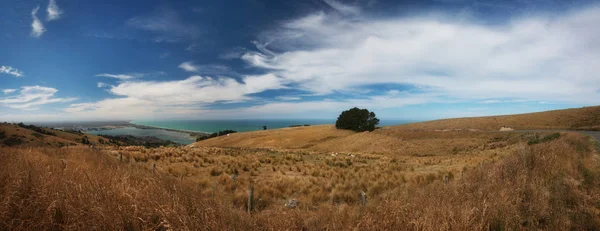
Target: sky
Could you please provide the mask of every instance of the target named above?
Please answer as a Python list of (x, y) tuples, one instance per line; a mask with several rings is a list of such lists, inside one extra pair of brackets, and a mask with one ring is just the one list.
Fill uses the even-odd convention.
[(0, 121), (56, 121), (218, 119), (336, 118), (341, 111), (354, 107), (366, 108), (387, 119), (421, 120), (520, 113), (596, 105), (600, 104), (600, 2), (569, 0), (421, 0), (417, 1), (351, 0), (283, 0), (279, 1), (241, 0), (190, 1), (122, 0), (0, 0)]

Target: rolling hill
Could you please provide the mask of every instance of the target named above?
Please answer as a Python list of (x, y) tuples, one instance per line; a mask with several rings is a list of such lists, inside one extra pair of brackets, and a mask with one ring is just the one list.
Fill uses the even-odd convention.
[(273, 130), (238, 133), (210, 139), (191, 144), (195, 146), (273, 148), (288, 149), (304, 149), (316, 151), (333, 152), (386, 153), (397, 153), (408, 149), (423, 153), (446, 153), (452, 150), (468, 148), (481, 143), (481, 139), (488, 139), (501, 134), (495, 133), (491, 135), (476, 131), (498, 131), (504, 126), (519, 130), (551, 130), (555, 129), (568, 130), (600, 130), (600, 106), (513, 115), (466, 118), (446, 119), (384, 127), (371, 132), (357, 133), (351, 131), (339, 130), (332, 125), (324, 125), (305, 127), (288, 128)]
[[(105, 145), (93, 148), (85, 145), (69, 148), (57, 148), (61, 143), (81, 141), (82, 135), (48, 129), (5, 124), (0, 124), (1, 141), (14, 137), (24, 140), (26, 144), (0, 148), (0, 197), (7, 199), (0, 201), (0, 230), (278, 230), (520, 230), (600, 230), (598, 198), (600, 194), (599, 143), (582, 134), (569, 132), (498, 132), (503, 124), (518, 129), (591, 129), (597, 127), (596, 107), (517, 115), (443, 120), (387, 127), (362, 133), (336, 129), (331, 125), (292, 128), (231, 134), (206, 140), (184, 147), (157, 147)], [(92, 142), (98, 137), (89, 136)]]
[(31, 146), (51, 146), (56, 147), (82, 145), (82, 140), (87, 139), (92, 144), (96, 145), (100, 144), (100, 140), (107, 140), (91, 134), (75, 133), (68, 132), (47, 128), (26, 125), (20, 126), (16, 124), (0, 123), (0, 146), (14, 146), (18, 145)]
[(394, 128), (403, 129), (442, 130), (447, 129), (476, 129), (486, 131), (495, 131), (504, 126), (518, 130), (539, 129), (554, 129), (577, 130), (600, 130), (600, 106), (594, 106), (588, 107), (567, 109), (521, 114), (497, 116), (476, 117), (464, 118), (446, 119), (415, 123), (397, 126)]

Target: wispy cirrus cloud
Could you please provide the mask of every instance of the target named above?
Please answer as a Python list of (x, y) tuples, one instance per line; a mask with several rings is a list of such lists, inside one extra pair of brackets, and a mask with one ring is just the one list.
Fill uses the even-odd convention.
[(61, 103), (72, 102), (78, 98), (57, 98), (53, 96), (59, 91), (54, 88), (49, 87), (37, 86), (25, 86), (20, 89), (18, 95), (4, 98), (0, 98), (0, 105), (3, 106), (16, 109), (30, 110), (34, 110), (38, 109), (37, 106), (54, 103)]
[(126, 74), (112, 74), (105, 73), (101, 74), (98, 74), (95, 76), (100, 77), (104, 77), (117, 79), (122, 80), (129, 80), (137, 78), (143, 77), (143, 74), (138, 73)]
[(192, 72), (205, 75), (238, 75), (232, 69), (226, 66), (222, 65), (212, 64), (208, 64), (198, 65), (193, 62), (189, 61), (188, 62), (184, 62), (179, 65), (178, 67), (188, 72)]
[(25, 74), (21, 71), (20, 71), (17, 69), (10, 66), (0, 66), (0, 73), (12, 75), (16, 77), (21, 77)]
[(63, 13), (63, 12), (58, 6), (56, 2), (56, 0), (49, 0), (49, 3), (47, 7), (47, 20), (50, 21), (56, 20), (60, 18)]
[(336, 0), (324, 0), (325, 3), (335, 10), (343, 14), (356, 15), (361, 13), (361, 9), (359, 7), (346, 4), (340, 2)]
[(184, 80), (162, 81), (124, 81), (106, 90), (118, 98), (109, 98), (95, 102), (73, 104), (66, 108), (65, 112), (71, 113), (75, 116), (90, 118), (95, 118), (99, 116), (111, 116), (115, 118), (138, 118), (150, 115), (185, 114), (201, 110), (207, 105), (218, 102), (241, 102), (251, 100), (250, 94), (262, 92), (267, 90), (284, 88), (283, 84), (278, 77), (267, 73), (267, 75), (247, 76), (243, 77), (241, 82), (232, 78), (224, 77), (192, 76)]
[(37, 16), (37, 12), (39, 11), (39, 6), (38, 6), (34, 8), (31, 13), (33, 22), (32, 21), (31, 28), (32, 26), (31, 36), (37, 38), (41, 37), (46, 30), (43, 24), (39, 19)]
[(236, 48), (230, 49), (223, 53), (218, 56), (219, 59), (230, 60), (235, 59), (239, 59), (243, 54), (247, 52), (247, 48), (237, 47)]
[(182, 40), (186, 40), (198, 38), (202, 32), (194, 25), (190, 23), (184, 22), (178, 12), (170, 8), (161, 8), (149, 14), (138, 16), (127, 20), (126, 25), (141, 30), (147, 31), (153, 33), (154, 37), (152, 40), (156, 42), (177, 42)]
[(509, 98), (519, 100), (593, 104), (600, 103), (600, 79), (594, 74), (600, 72), (600, 67), (591, 63), (600, 58), (600, 31), (592, 29), (600, 22), (600, 7), (595, 6), (554, 15), (524, 15), (502, 24), (483, 24), (473, 20), (451, 20), (452, 16), (441, 13), (416, 16), (380, 19), (374, 18), (348, 18), (320, 12), (280, 24), (279, 28), (265, 32), (258, 43), (265, 46), (257, 48), (260, 52), (246, 52), (242, 58), (251, 65), (276, 75), (306, 91), (324, 95), (349, 89), (377, 84), (399, 84), (411, 86), (418, 91), (436, 94), (440, 97), (469, 100), (504, 99)]
[(5, 94), (9, 94), (17, 91), (17, 89), (4, 89), (1, 91)]

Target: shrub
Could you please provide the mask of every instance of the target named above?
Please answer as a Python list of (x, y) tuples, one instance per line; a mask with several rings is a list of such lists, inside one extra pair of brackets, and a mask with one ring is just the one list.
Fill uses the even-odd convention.
[(237, 131), (231, 130), (224, 130), (222, 131), (216, 132), (211, 134), (207, 134), (199, 137), (197, 137), (196, 142), (212, 138), (229, 134), (233, 133), (237, 133)]
[(18, 126), (23, 128), (32, 130), (39, 133), (47, 135), (56, 136), (56, 133), (51, 131), (49, 131), (43, 128), (35, 126), (36, 125), (26, 125), (22, 123), (19, 123)]
[(213, 176), (218, 176), (222, 174), (222, 171), (220, 169), (213, 167), (210, 171), (210, 175)]
[(0, 131), (0, 139), (2, 139), (6, 138), (6, 133), (4, 131)]
[(9, 138), (4, 140), (3, 143), (4, 145), (9, 146), (14, 146), (23, 144), (24, 142), (23, 140), (17, 137), (11, 137)]
[(552, 133), (554, 134), (547, 135), (540, 139), (540, 137), (536, 135), (536, 136), (528, 141), (529, 146), (530, 145), (542, 143), (548, 142), (556, 139), (560, 138), (560, 133)]
[(369, 131), (373, 131), (379, 123), (379, 119), (377, 119), (375, 113), (371, 112), (366, 109), (360, 109), (355, 107), (346, 111), (343, 111), (338, 118), (336, 122), (336, 129), (343, 129), (352, 130), (358, 132)]
[(36, 132), (32, 132), (34, 133), (31, 133), (31, 135), (36, 137), (40, 139), (42, 139), (45, 137), (41, 134)]

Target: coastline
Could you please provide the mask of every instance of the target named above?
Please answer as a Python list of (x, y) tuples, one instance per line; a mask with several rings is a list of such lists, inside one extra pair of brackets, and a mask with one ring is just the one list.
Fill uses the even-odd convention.
[(176, 129), (167, 128), (154, 126), (143, 125), (132, 123), (132, 121), (129, 121), (128, 124), (130, 127), (134, 127), (140, 129), (156, 129), (168, 131), (185, 133), (189, 134), (191, 136), (196, 137), (206, 135), (208, 135), (212, 133), (205, 132), (201, 132), (188, 130)]
[[(209, 135), (211, 133), (186, 130), (143, 125), (132, 123), (134, 121), (104, 121), (98, 122), (90, 121), (92, 122), (50, 123), (40, 123), (39, 126), (51, 127), (58, 130), (67, 131), (78, 131), (95, 135), (105, 134), (106, 135), (121, 135), (120, 132), (111, 132), (114, 131), (118, 131), (124, 129), (126, 135), (141, 136), (151, 136), (162, 139), (184, 144), (193, 143), (197, 138)], [(138, 132), (132, 131), (137, 134), (130, 134), (131, 131), (127, 131), (127, 129), (137, 129)], [(146, 132), (143, 130), (149, 130)], [(166, 133), (171, 133), (170, 135)]]

